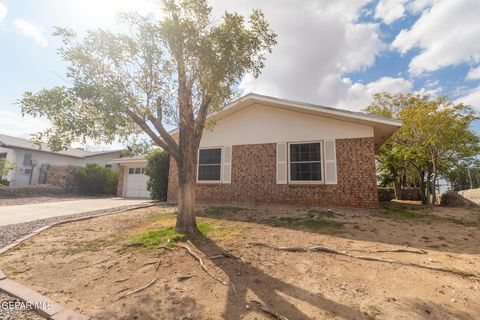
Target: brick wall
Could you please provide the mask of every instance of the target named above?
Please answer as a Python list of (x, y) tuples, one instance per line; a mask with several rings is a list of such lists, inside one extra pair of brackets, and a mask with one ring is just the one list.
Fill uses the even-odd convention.
[[(361, 207), (378, 207), (378, 201), (374, 160), (375, 154), (373, 138), (357, 138), (353, 139), (336, 139), (337, 165), (338, 180), (336, 185), (302, 185), (294, 184), (280, 185), (276, 184), (276, 144), (233, 145), (232, 156), (232, 180), (230, 184), (197, 184), (196, 197), (198, 202), (236, 202), (259, 203), (277, 203), (311, 205)], [(175, 202), (177, 198), (177, 186), (178, 180), (175, 160), (171, 157), (168, 192), (168, 202)]]
[(45, 184), (59, 186), (65, 188), (76, 186), (75, 175), (77, 170), (82, 167), (77, 166), (67, 165), (49, 165), (47, 170), (46, 177), (44, 182)]

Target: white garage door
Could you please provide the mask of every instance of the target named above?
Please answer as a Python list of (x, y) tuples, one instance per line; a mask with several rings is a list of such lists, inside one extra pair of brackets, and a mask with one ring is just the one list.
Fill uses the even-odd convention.
[(131, 167), (126, 169), (126, 174), (125, 189), (124, 196), (126, 197), (145, 198), (149, 198), (151, 193), (147, 190), (147, 186), (148, 176), (144, 172), (144, 167)]

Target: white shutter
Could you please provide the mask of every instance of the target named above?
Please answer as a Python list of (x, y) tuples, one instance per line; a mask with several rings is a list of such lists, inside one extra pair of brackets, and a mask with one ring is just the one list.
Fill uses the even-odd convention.
[(222, 183), (231, 183), (231, 177), (232, 171), (231, 173), (232, 161), (232, 146), (224, 146), (223, 151), (223, 164), (222, 168), (223, 170), (222, 179)]
[(279, 184), (287, 184), (287, 143), (277, 143), (276, 158), (276, 183)]
[(325, 166), (324, 164), (325, 170), (325, 184), (337, 184), (337, 174), (336, 155), (336, 151), (335, 140), (324, 140), (324, 160)]

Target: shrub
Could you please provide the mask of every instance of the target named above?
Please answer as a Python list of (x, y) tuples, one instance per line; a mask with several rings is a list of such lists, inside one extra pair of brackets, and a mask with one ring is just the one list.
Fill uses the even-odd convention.
[(9, 186), (10, 182), (8, 180), (4, 179), (1, 179), (0, 177), (0, 187), (5, 186)]
[(78, 169), (75, 175), (77, 184), (81, 191), (85, 193), (92, 194), (115, 194), (118, 180), (118, 172), (110, 168), (103, 167), (97, 164), (87, 164), (87, 166), (83, 168)]
[(149, 180), (147, 184), (148, 189), (150, 192), (152, 199), (165, 200), (167, 196), (168, 181), (169, 167), (169, 162), (170, 158), (168, 153), (163, 150), (159, 149), (150, 153), (147, 157), (148, 162), (145, 168), (145, 173), (149, 176)]

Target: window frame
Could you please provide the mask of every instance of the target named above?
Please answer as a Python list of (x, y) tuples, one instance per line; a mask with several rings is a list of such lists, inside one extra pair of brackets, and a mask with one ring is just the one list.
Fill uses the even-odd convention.
[[(196, 182), (202, 184), (218, 184), (222, 183), (223, 177), (223, 159), (224, 153), (223, 146), (215, 146), (213, 147), (201, 147), (198, 149), (197, 156), (197, 165)], [(211, 150), (214, 149), (220, 149), (220, 179), (218, 180), (199, 180), (200, 156), (200, 151), (203, 150)]]
[[(325, 184), (325, 180), (324, 178), (325, 174), (324, 163), (324, 151), (323, 140), (318, 140), (314, 141), (309, 141), (287, 142), (287, 183), (290, 184), (313, 184), (311, 185), (320, 184)], [(321, 176), (321, 180), (291, 180), (291, 162), (290, 145), (307, 144), (316, 144), (320, 144), (320, 160)], [(309, 163), (305, 161), (295, 162), (293, 163)], [(310, 161), (313, 162), (318, 162), (316, 161)]]

